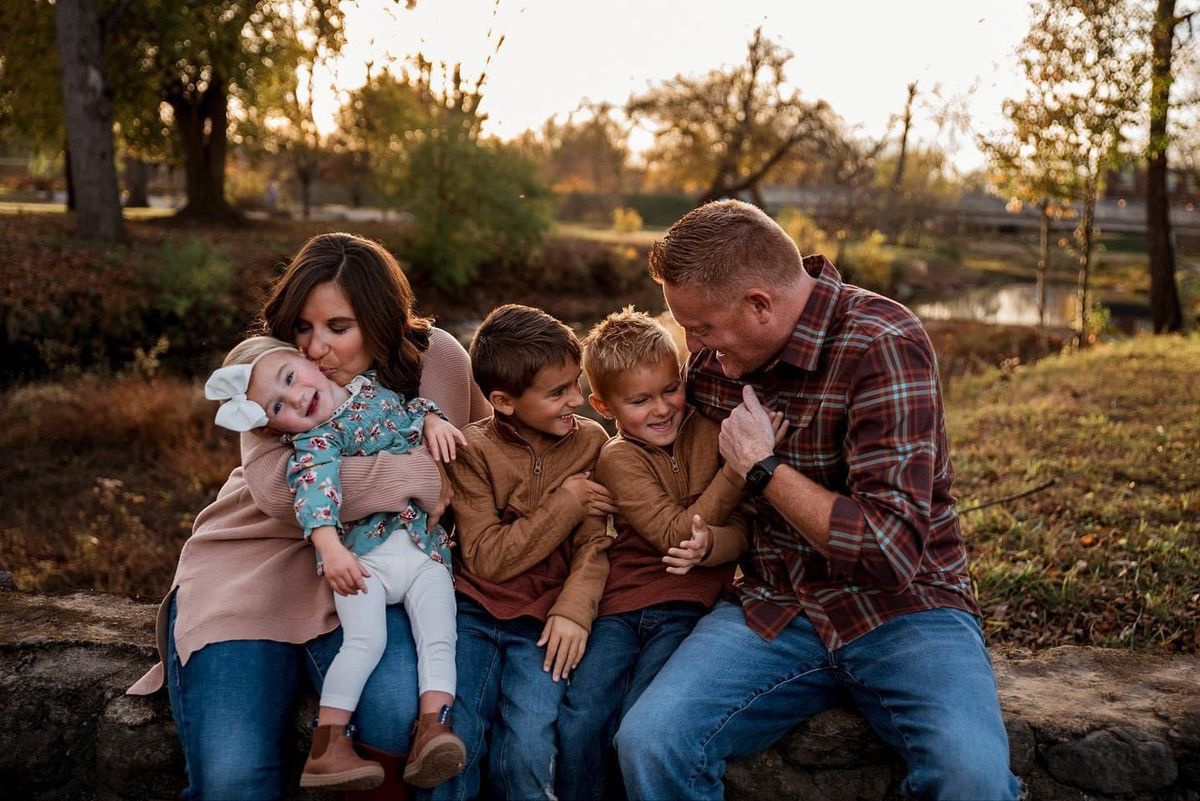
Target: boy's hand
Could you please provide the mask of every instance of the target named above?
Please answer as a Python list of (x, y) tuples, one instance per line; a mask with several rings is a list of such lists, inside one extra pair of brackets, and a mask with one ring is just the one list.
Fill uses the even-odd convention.
[(782, 412), (774, 411), (769, 411), (768, 414), (771, 419), (771, 422), (774, 433), (774, 443), (777, 448), (786, 437), (789, 429), (789, 424)]
[(588, 635), (587, 630), (568, 618), (558, 615), (549, 615), (537, 646), (546, 646), (546, 654), (543, 670), (549, 672), (553, 666), (553, 682), (568, 677), (569, 672), (577, 667), (584, 654)]
[(681, 542), (679, 547), (669, 549), (667, 555), (663, 557), (662, 561), (667, 564), (666, 572), (678, 575), (683, 575), (689, 572), (691, 568), (701, 563), (711, 553), (712, 543), (712, 536), (709, 527), (699, 515), (693, 515), (691, 539)]
[(563, 482), (560, 489), (569, 493), (584, 507), (588, 515), (603, 517), (609, 514), (615, 514), (618, 510), (609, 491), (601, 484), (590, 479), (590, 471), (572, 475)]
[(428, 449), (435, 462), (449, 462), (454, 460), (456, 456), (456, 445), (465, 445), (465, 436), (450, 423), (433, 413), (428, 413), (423, 424), (424, 437)]
[(333, 591), (340, 595), (354, 595), (360, 592), (367, 593), (367, 587), (362, 578), (371, 576), (369, 572), (363, 568), (356, 557), (338, 540), (336, 528), (329, 526), (322, 526), (313, 533), (312, 538), (314, 544), (321, 554), (325, 579)]
[(437, 504), (434, 508), (428, 511), (428, 526), (431, 530), (434, 525), (438, 524), (453, 500), (454, 494), (452, 486), (444, 467), (442, 463), (435, 460), (440, 476), (441, 482)]

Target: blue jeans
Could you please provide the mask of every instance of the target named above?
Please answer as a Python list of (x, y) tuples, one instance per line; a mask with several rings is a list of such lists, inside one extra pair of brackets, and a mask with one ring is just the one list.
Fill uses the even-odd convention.
[[(318, 691), (325, 673), (341, 645), (341, 628), (301, 645), (264, 640), (235, 640), (209, 644), (192, 654), (186, 665), (181, 664), (173, 642), (177, 600), (172, 598), (168, 628), (167, 681), (171, 705), (185, 757), (188, 784), (182, 798), (209, 801), (275, 799), (283, 795), (285, 743), (289, 742), (297, 705), (307, 676)], [(415, 648), (407, 615), (401, 605), (387, 608), (388, 644), (383, 657), (365, 687), (354, 718), (360, 743), (394, 754), (406, 754), (417, 709), (417, 676)]]
[(832, 653), (827, 651), (805, 615), (800, 615), (772, 642), (764, 641), (746, 625), (741, 607), (721, 602), (680, 646), (639, 701), (627, 713), (615, 739), (626, 790), (633, 799), (721, 799), (723, 794), (723, 775), (728, 761), (762, 751), (783, 737), (793, 726), (850, 695), (866, 720), (907, 762), (908, 772), (901, 791), (919, 799), (1016, 799), (1019, 784), (1010, 771), (1007, 739), (1000, 713), (994, 677), (977, 620), (966, 613), (946, 608), (910, 614), (889, 621)]
[(467, 748), (467, 763), (463, 774), (432, 789), (431, 798), (461, 801), (480, 796), (485, 764), (489, 786), (488, 798), (525, 800), (553, 798), (556, 751), (555, 726), (566, 681), (553, 682), (550, 673), (543, 670), (545, 649), (536, 645), (545, 624), (531, 616), (499, 621), (472, 599), (458, 598), (456, 663), (458, 676), (456, 699), (453, 714), (453, 728)]
[(593, 625), (584, 658), (572, 675), (560, 711), (558, 725), (560, 761), (557, 785), (559, 798), (565, 801), (599, 801), (604, 798), (612, 752), (612, 741), (621, 720), (705, 613), (704, 607), (695, 603), (676, 602), (655, 605), (639, 610), (598, 617)]

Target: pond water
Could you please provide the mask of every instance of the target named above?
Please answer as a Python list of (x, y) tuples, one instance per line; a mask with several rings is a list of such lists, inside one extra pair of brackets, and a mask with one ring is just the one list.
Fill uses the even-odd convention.
[[(982, 287), (959, 292), (950, 297), (910, 304), (915, 313), (924, 320), (972, 320), (987, 323), (1009, 325), (1036, 325), (1038, 321), (1038, 301), (1036, 284), (1014, 283), (995, 287)], [(1068, 328), (1073, 326), (1076, 313), (1076, 291), (1074, 285), (1049, 285), (1047, 289), (1046, 326)], [(1153, 330), (1147, 305), (1137, 302), (1101, 300), (1110, 310), (1113, 326), (1126, 333)]]

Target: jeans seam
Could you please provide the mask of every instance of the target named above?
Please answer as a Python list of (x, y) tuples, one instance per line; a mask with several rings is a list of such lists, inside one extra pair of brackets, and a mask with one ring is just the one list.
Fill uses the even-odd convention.
[(797, 672), (787, 678), (773, 683), (768, 687), (750, 694), (746, 700), (736, 707), (730, 707), (728, 712), (705, 738), (700, 742), (700, 753), (701, 757), (698, 767), (688, 778), (688, 789), (694, 792), (696, 783), (700, 776), (704, 774), (708, 763), (707, 754), (708, 745), (728, 724), (735, 716), (743, 711), (758, 699), (795, 680), (810, 675), (819, 671), (831, 669), (829, 665), (822, 665)]
[[(480, 712), (491, 677), (495, 671), (497, 662), (500, 657), (500, 630), (495, 624), (487, 627), (494, 646), (492, 657), (488, 662), (486, 670), (482, 671), (481, 681), (477, 689), (476, 697), (479, 699), (471, 714), (475, 717), (478, 739), (474, 748), (468, 747), (469, 761), (463, 772), (464, 775), (474, 770), (482, 771), (482, 755), (491, 721), (486, 721)], [(465, 801), (467, 788), (465, 781), (460, 778), (456, 781), (457, 792), (456, 801)], [(479, 779), (481, 786), (484, 778), (480, 773)]]

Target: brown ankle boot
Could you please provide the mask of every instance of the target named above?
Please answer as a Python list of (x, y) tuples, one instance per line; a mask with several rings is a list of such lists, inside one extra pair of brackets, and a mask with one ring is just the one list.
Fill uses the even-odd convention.
[(450, 722), (450, 706), (443, 705), (440, 712), (421, 714), (416, 722), (414, 738), (404, 772), (404, 780), (419, 788), (431, 788), (461, 773), (465, 766), (466, 754), (464, 745), (460, 738), (452, 732)]
[(375, 788), (383, 781), (384, 771), (379, 763), (361, 759), (354, 749), (353, 744), (344, 727), (339, 725), (319, 725), (314, 730), (311, 750), (304, 767), (300, 783), (301, 787), (317, 787), (348, 790)]
[(384, 768), (384, 779), (382, 784), (370, 790), (347, 791), (342, 793), (339, 801), (408, 801), (411, 787), (403, 782), (402, 775), (406, 756), (393, 754), (367, 746), (360, 742), (355, 742), (355, 750), (366, 760), (378, 762)]

